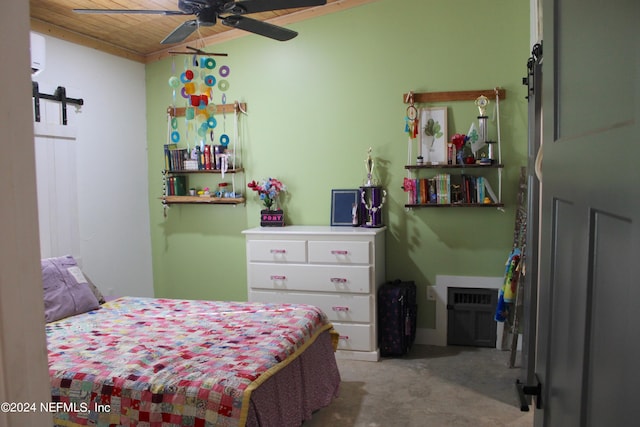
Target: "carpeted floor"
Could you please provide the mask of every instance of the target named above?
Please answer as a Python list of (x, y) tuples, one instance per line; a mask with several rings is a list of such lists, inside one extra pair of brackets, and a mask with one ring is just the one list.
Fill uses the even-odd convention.
[(514, 382), (521, 374), (520, 369), (508, 367), (509, 352), (477, 347), (444, 347), (415, 345), (409, 355), (402, 358), (383, 358), (378, 363), (346, 360), (338, 360), (342, 381), (340, 395), (331, 405), (315, 413), (312, 419), (304, 423), (304, 427), (421, 427), (425, 426), (442, 427), (502, 427), (531, 427), (533, 423), (532, 412), (521, 412)]

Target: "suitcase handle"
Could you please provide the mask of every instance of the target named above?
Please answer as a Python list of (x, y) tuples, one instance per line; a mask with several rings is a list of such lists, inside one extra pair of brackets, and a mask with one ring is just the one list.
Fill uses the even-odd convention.
[(340, 312), (345, 312), (349, 311), (349, 307), (347, 306), (333, 306), (332, 309), (333, 311)]

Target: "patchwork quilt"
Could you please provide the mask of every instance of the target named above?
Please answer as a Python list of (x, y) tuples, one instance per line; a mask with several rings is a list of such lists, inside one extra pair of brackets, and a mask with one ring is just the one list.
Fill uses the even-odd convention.
[(52, 386), (52, 401), (60, 411), (55, 416), (56, 426), (94, 425), (99, 427), (114, 426), (166, 427), (177, 426), (243, 426), (246, 421), (251, 391), (287, 364), (312, 343), (321, 332), (331, 328), (325, 314), (314, 306), (140, 298), (126, 297), (109, 302), (95, 310), (47, 324), (46, 328), (49, 356), (49, 370)]

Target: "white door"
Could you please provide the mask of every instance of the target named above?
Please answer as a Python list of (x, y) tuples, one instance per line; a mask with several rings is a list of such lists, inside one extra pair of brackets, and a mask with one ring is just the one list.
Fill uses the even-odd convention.
[(77, 188), (76, 151), (76, 129), (71, 125), (60, 125), (60, 103), (41, 101), (41, 122), (34, 122), (36, 170), (41, 257), (45, 258), (70, 254), (78, 257), (80, 253)]
[(536, 372), (542, 385), (542, 408), (535, 413), (535, 426), (631, 426), (640, 423), (640, 406), (637, 401), (637, 386), (640, 382), (640, 280), (636, 263), (640, 262), (640, 59), (640, 0), (544, 0), (543, 11), (544, 44), (543, 121), (544, 158), (543, 162), (538, 351), (536, 361)]

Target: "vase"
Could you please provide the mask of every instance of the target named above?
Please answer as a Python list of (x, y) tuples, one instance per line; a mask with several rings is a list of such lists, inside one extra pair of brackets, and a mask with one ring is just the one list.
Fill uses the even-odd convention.
[(264, 227), (268, 226), (275, 227), (280, 227), (284, 226), (284, 214), (282, 209), (273, 210), (265, 209), (261, 210), (260, 219), (260, 225)]
[(423, 149), (424, 164), (429, 165), (431, 165), (433, 161), (432, 161), (433, 146), (435, 139), (435, 137), (430, 135), (426, 135), (424, 138), (425, 143)]

